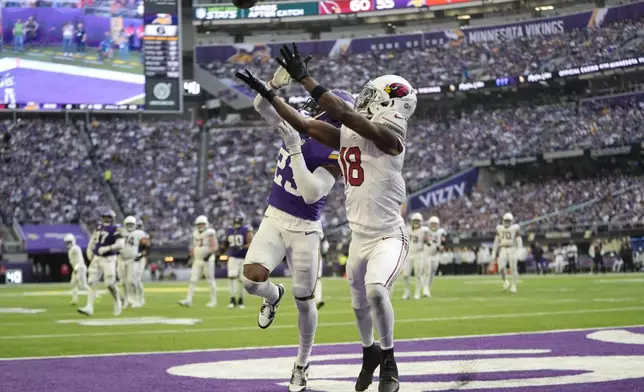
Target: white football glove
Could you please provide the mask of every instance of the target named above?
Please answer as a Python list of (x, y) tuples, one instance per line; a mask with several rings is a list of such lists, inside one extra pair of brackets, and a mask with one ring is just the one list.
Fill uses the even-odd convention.
[(112, 248), (111, 246), (102, 246), (104, 247), (99, 247), (98, 250), (99, 255), (101, 255), (101, 256), (108, 252), (109, 252), (113, 249)]
[(276, 88), (274, 89), (279, 89), (291, 83), (291, 78), (288, 72), (280, 65), (277, 70), (276, 70), (270, 83), (271, 87)]
[(295, 154), (301, 152), (301, 138), (298, 132), (289, 124), (285, 121), (282, 121), (277, 127), (278, 132), (283, 140), (285, 144), (286, 150), (291, 154)]

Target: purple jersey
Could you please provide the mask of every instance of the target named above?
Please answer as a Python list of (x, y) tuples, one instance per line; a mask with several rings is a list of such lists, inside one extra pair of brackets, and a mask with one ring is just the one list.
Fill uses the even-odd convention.
[(239, 258), (245, 258), (247, 251), (247, 245), (246, 240), (248, 231), (249, 232), (253, 230), (247, 226), (241, 226), (243, 227), (235, 228), (231, 227), (227, 229), (226, 234), (226, 238), (228, 245), (227, 255), (230, 257)]
[[(99, 224), (96, 229), (96, 232), (98, 232), (98, 236), (95, 244), (93, 250), (94, 255), (99, 255), (98, 250), (100, 247), (113, 245), (120, 237), (121, 239), (120, 226), (118, 225), (114, 225), (104, 226), (103, 224)], [(108, 256), (113, 256), (117, 254), (117, 251), (111, 251), (102, 255), (103, 257)]]
[[(316, 221), (320, 219), (322, 211), (327, 199), (326, 195), (316, 202), (311, 204), (307, 204), (298, 191), (290, 164), (291, 159), (283, 144), (279, 151), (278, 160), (273, 183), (269, 195), (268, 204), (280, 210), (296, 217), (312, 221)], [(330, 148), (311, 138), (303, 137), (302, 152), (307, 168), (312, 172), (319, 167), (329, 165), (338, 166), (337, 160), (339, 152)]]

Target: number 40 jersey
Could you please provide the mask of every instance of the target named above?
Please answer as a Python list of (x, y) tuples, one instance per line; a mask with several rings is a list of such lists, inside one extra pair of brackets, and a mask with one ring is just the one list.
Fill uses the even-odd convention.
[[(319, 221), (322, 211), (327, 199), (327, 195), (323, 197), (315, 203), (307, 204), (302, 197), (297, 188), (290, 165), (291, 159), (283, 144), (279, 151), (277, 166), (275, 170), (274, 180), (269, 195), (268, 204), (284, 212), (296, 217), (311, 221)], [(301, 148), (304, 160), (309, 171), (314, 172), (318, 167), (325, 166), (337, 166), (338, 152), (311, 138), (304, 136), (302, 139), (302, 146)]]
[(238, 258), (242, 259), (246, 257), (247, 250), (248, 250), (246, 241), (248, 233), (254, 230), (250, 227), (245, 225), (240, 227), (229, 227), (226, 232), (226, 239), (228, 243), (228, 247), (227, 254), (230, 257)]

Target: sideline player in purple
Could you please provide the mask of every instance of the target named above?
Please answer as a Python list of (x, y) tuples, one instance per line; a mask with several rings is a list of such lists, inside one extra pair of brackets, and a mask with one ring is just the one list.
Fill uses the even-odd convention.
[[(284, 142), (279, 151), (277, 165), (265, 215), (247, 253), (242, 281), (247, 293), (265, 298), (258, 314), (258, 326), (263, 329), (268, 328), (273, 322), (277, 308), (284, 294), (284, 286), (272, 283), (269, 279), (270, 272), (279, 265), (285, 257), (292, 275), (293, 284), (292, 289), (298, 311), (299, 343), (298, 353), (292, 372), (289, 391), (302, 391), (306, 389), (310, 357), (318, 318), (314, 297), (314, 293), (320, 265), (320, 244), (323, 234), (320, 219), (327, 195), (341, 174), (337, 160), (338, 152), (308, 137), (303, 137), (286, 124), (267, 100), (258, 95), (255, 100), (255, 108), (270, 125), (277, 128)], [(270, 88), (276, 89), (290, 84), (290, 76), (281, 66), (269, 83)], [(333, 121), (314, 104), (306, 106), (310, 111), (309, 115), (339, 127), (339, 123)], [(346, 101), (348, 106), (353, 107), (354, 99), (350, 93), (337, 90), (336, 94)]]
[(90, 240), (87, 253), (90, 259), (89, 274), (88, 282), (89, 286), (87, 305), (83, 308), (78, 309), (79, 313), (89, 316), (93, 315), (94, 311), (94, 302), (97, 290), (97, 285), (103, 275), (104, 282), (114, 299), (114, 316), (120, 315), (122, 308), (122, 304), (116, 284), (116, 264), (117, 254), (124, 244), (124, 239), (122, 238), (120, 226), (115, 223), (115, 213), (111, 210), (107, 210), (101, 214), (101, 221), (95, 230)]
[(228, 255), (227, 270), (229, 286), (229, 290), (231, 297), (228, 309), (233, 309), (238, 306), (241, 309), (245, 308), (243, 297), (244, 289), (238, 283), (241, 278), (241, 270), (254, 234), (252, 226), (244, 225), (244, 216), (240, 214), (233, 219), (233, 225), (227, 229), (225, 242), (226, 250), (226, 254)]

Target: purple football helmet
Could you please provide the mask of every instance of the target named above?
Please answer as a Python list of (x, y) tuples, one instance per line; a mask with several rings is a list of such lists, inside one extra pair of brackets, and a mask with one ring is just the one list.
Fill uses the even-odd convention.
[(116, 215), (114, 211), (110, 209), (105, 209), (101, 214), (101, 222), (105, 225), (107, 226), (112, 224), (115, 220)]
[[(312, 117), (317, 119), (328, 123), (334, 126), (339, 128), (342, 124), (338, 121), (331, 118), (325, 113), (315, 100), (311, 96), (305, 103), (302, 107), (302, 109), (310, 113)], [(343, 90), (332, 90), (333, 93), (345, 101), (352, 108), (354, 107), (355, 99), (351, 93), (347, 91)]]

